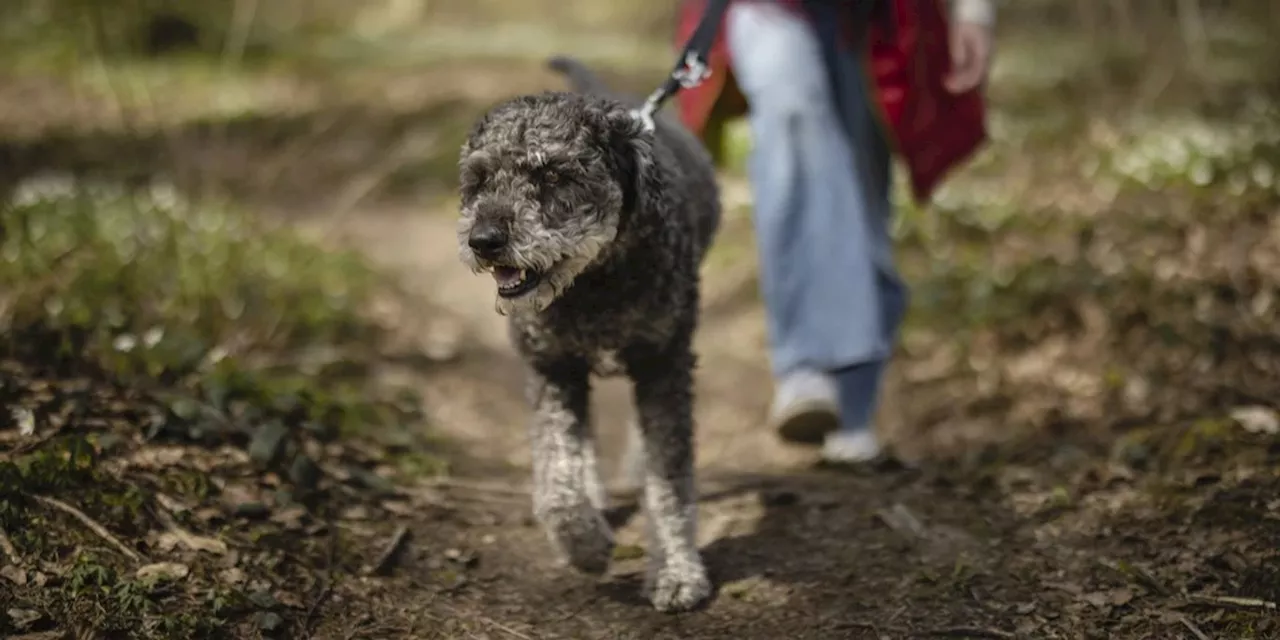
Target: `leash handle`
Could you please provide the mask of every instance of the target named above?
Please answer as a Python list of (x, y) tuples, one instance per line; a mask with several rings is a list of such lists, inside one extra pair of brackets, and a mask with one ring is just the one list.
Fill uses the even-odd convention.
[(731, 0), (708, 0), (697, 26), (682, 51), (675, 66), (664, 83), (649, 95), (642, 107), (634, 112), (648, 130), (653, 131), (655, 126), (653, 118), (665, 103), (681, 89), (690, 89), (699, 85), (711, 75), (707, 57)]

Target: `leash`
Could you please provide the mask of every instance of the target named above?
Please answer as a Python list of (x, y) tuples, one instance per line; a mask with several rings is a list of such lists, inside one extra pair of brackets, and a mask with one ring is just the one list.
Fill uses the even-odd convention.
[(647, 131), (653, 131), (655, 127), (654, 117), (664, 104), (681, 89), (690, 89), (699, 85), (711, 75), (707, 57), (716, 37), (724, 15), (731, 0), (708, 0), (696, 28), (684, 47), (675, 66), (664, 83), (648, 96), (643, 106), (632, 113), (642, 121)]

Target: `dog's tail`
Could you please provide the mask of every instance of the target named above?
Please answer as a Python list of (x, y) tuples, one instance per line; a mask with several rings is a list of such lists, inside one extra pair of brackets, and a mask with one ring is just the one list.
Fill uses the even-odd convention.
[(612, 93), (602, 79), (583, 62), (570, 56), (558, 55), (548, 59), (547, 66), (551, 69), (565, 76), (568, 80), (573, 91), (580, 93), (602, 95)]

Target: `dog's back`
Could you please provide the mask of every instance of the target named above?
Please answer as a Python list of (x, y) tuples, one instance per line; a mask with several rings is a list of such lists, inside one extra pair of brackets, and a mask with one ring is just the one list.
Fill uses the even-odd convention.
[[(701, 253), (705, 255), (719, 227), (721, 215), (718, 190), (712, 158), (702, 142), (669, 113), (661, 111), (654, 116), (656, 142), (676, 157), (677, 165), (685, 169), (684, 173), (673, 177), (683, 183), (677, 187), (678, 191), (696, 201), (685, 203), (692, 210)], [(569, 56), (554, 56), (547, 61), (548, 67), (566, 77), (572, 91), (606, 98), (633, 108), (639, 108), (644, 101), (613, 90), (583, 62)]]

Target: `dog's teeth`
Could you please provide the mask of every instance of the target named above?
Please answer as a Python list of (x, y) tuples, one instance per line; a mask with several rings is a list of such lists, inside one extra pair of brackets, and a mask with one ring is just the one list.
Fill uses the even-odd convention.
[(527, 269), (521, 269), (519, 272), (519, 281), (523, 281), (527, 279)]

